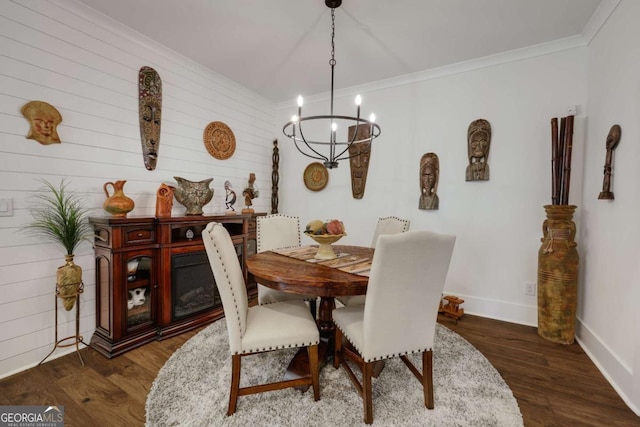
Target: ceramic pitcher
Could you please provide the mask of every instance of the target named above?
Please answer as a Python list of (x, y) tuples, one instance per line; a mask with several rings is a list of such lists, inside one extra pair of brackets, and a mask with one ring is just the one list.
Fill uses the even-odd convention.
[[(113, 216), (123, 218), (135, 207), (134, 201), (125, 195), (123, 191), (123, 187), (126, 182), (125, 180), (117, 180), (119, 181), (105, 183), (103, 187), (105, 194), (107, 198), (103, 205), (104, 209)], [(111, 187), (112, 194), (108, 191)]]

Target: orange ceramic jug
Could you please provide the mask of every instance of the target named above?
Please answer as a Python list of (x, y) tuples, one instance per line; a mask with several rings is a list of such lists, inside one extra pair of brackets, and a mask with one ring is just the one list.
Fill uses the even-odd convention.
[[(133, 209), (135, 205), (133, 200), (126, 196), (123, 191), (123, 187), (126, 182), (125, 180), (120, 180), (115, 182), (108, 182), (104, 184), (103, 188), (107, 198), (103, 205), (104, 209), (113, 216), (123, 218)], [(114, 193), (110, 195), (108, 187), (111, 186)]]

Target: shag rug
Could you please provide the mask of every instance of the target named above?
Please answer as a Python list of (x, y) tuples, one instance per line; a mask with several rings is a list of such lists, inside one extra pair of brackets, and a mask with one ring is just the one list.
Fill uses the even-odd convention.
[[(215, 322), (195, 335), (173, 354), (160, 371), (152, 386), (146, 402), (146, 427), (173, 426), (350, 426), (363, 425), (363, 403), (343, 368), (335, 369), (329, 363), (320, 370), (320, 400), (315, 403), (311, 389), (304, 393), (293, 388), (239, 397), (236, 413), (227, 418), (231, 370), (226, 324), (224, 320)], [(373, 380), (374, 425), (387, 426), (461, 426), (513, 427), (524, 426), (521, 413), (510, 389), (489, 361), (468, 342), (442, 325), (437, 324), (433, 361), (435, 409), (425, 409), (421, 385), (399, 358), (389, 359), (379, 377)], [(296, 350), (290, 349), (242, 358), (241, 386), (280, 380)], [(420, 355), (410, 357), (417, 367), (421, 368)]]

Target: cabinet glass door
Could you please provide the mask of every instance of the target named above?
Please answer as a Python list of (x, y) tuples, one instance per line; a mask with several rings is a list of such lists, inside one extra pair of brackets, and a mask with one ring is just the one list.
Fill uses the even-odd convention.
[(127, 298), (126, 319), (127, 329), (133, 328), (148, 322), (152, 321), (152, 277), (152, 258), (149, 256), (138, 256), (127, 259)]

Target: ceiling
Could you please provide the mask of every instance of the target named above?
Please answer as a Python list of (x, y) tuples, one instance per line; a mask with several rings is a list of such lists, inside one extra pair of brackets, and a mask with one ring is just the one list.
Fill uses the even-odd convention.
[[(581, 35), (602, 0), (345, 0), (335, 12), (335, 57), (335, 88), (339, 89), (445, 66), (504, 52)], [(300, 92), (305, 96), (327, 92), (330, 88), (331, 10), (320, 0), (78, 0), (117, 21), (275, 102), (294, 99)]]

